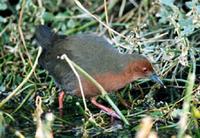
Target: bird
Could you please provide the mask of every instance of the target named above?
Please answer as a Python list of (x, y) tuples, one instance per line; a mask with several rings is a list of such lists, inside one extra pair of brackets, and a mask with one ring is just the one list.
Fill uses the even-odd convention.
[[(81, 93), (78, 81), (74, 73), (71, 68), (67, 63), (67, 62), (58, 58), (64, 54), (65, 54), (74, 62), (78, 65), (89, 74), (108, 92), (113, 92), (118, 90), (124, 87), (128, 84), (136, 80), (144, 78), (149, 78), (155, 82), (159, 83), (160, 85), (164, 86), (163, 82), (155, 72), (153, 67), (149, 60), (144, 56), (140, 54), (135, 53), (131, 54), (125, 54), (119, 53), (119, 51), (103, 37), (99, 36), (94, 33), (85, 33), (67, 36), (68, 35), (62, 35), (55, 32), (49, 27), (46, 25), (38, 25), (36, 29), (35, 35), (38, 46), (42, 46), (42, 52), (39, 58), (38, 62), (41, 67), (49, 72), (50, 75), (54, 78), (56, 86), (62, 90), (59, 96), (59, 109), (63, 109), (63, 100), (65, 93), (76, 96), (80, 97)], [(95, 87), (96, 86), (81, 74), (79, 73), (85, 97), (93, 104), (104, 111), (108, 114), (115, 118), (120, 118), (118, 114), (110, 108), (107, 107), (97, 102), (97, 97), (102, 93)]]

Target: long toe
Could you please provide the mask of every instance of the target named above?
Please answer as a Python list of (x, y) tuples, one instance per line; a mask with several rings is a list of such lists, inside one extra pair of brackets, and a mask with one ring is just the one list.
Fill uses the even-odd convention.
[(92, 97), (91, 99), (91, 103), (95, 105), (97, 107), (103, 111), (107, 114), (115, 118), (121, 119), (120, 118), (120, 116), (113, 110), (112, 109), (105, 106), (101, 104), (96, 101), (96, 97)]
[(107, 108), (106, 111), (102, 109), (102, 111), (109, 115), (110, 116), (115, 118), (120, 119), (120, 116), (113, 110), (109, 108)]

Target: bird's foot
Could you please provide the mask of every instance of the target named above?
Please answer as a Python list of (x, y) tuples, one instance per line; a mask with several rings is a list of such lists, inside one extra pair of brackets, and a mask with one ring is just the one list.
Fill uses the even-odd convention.
[(120, 116), (113, 110), (112, 109), (105, 106), (101, 104), (100, 104), (96, 101), (96, 97), (92, 97), (91, 99), (91, 103), (95, 105), (97, 107), (104, 111), (105, 113), (114, 118), (116, 118), (120, 119)]

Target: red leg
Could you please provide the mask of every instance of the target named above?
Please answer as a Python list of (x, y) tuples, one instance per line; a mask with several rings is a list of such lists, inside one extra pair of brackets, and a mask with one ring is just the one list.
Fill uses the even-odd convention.
[(119, 115), (113, 110), (101, 104), (97, 103), (96, 98), (97, 97), (92, 97), (91, 99), (91, 103), (95, 105), (97, 107), (104, 111), (104, 112), (112, 117), (120, 119)]
[(63, 114), (63, 110), (62, 112), (63, 106), (63, 102), (65, 94), (64, 91), (61, 91), (59, 94), (58, 100), (59, 104), (59, 109), (61, 117)]

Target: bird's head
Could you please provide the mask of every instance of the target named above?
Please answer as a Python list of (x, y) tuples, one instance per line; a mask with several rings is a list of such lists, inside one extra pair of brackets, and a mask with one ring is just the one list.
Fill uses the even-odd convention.
[(143, 56), (139, 55), (135, 56), (134, 56), (129, 64), (127, 70), (127, 75), (129, 75), (133, 77), (132, 79), (134, 80), (142, 78), (148, 78), (155, 82), (160, 84), (160, 85), (164, 86), (164, 84), (163, 83), (155, 72), (152, 65), (149, 61), (148, 59)]

